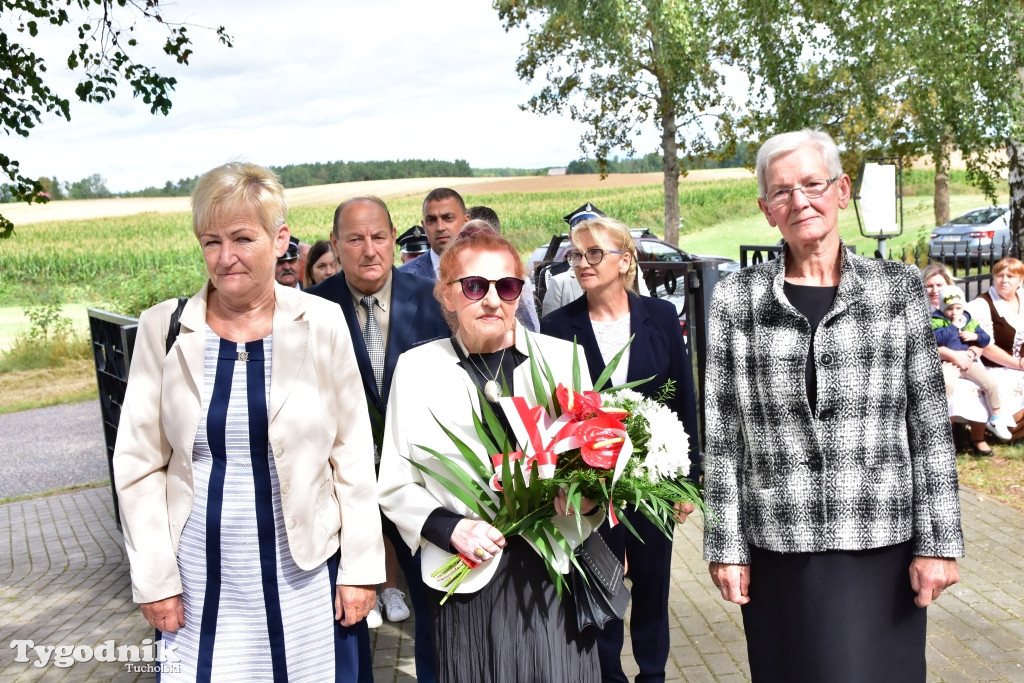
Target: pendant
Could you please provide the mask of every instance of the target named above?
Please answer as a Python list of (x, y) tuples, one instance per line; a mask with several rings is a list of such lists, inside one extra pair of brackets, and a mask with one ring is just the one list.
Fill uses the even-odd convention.
[(500, 388), (495, 380), (490, 380), (485, 383), (483, 392), (486, 399), (492, 403), (496, 403), (502, 396)]

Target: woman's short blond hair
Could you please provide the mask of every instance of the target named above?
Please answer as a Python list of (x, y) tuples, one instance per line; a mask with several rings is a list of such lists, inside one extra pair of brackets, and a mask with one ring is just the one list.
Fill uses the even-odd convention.
[(582, 221), (573, 227), (570, 236), (571, 242), (576, 249), (582, 252), (581, 237), (583, 233), (590, 233), (595, 240), (604, 250), (617, 250), (630, 255), (630, 263), (625, 276), (625, 287), (632, 291), (636, 292), (637, 262), (637, 252), (635, 243), (628, 227), (624, 224), (610, 217), (602, 216)]
[(230, 162), (206, 172), (198, 181), (192, 196), (193, 229), (197, 238), (216, 218), (244, 215), (254, 217), (272, 239), (278, 229), (286, 223), (288, 209), (282, 184), (274, 172), (258, 165), (246, 162)]
[(1024, 278), (1024, 263), (1017, 259), (1012, 257), (1008, 257), (1002, 259), (995, 264), (992, 271), (993, 277), (1005, 270), (1009, 270), (1010, 275), (1017, 278)]

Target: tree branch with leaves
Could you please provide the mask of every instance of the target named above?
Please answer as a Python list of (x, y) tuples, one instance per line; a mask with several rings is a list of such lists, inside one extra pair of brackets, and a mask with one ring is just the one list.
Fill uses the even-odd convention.
[(678, 245), (679, 218), (678, 185), (680, 173), (679, 154), (691, 157), (709, 154), (715, 147), (700, 118), (711, 114), (720, 125), (728, 125), (731, 104), (722, 93), (723, 76), (716, 66), (717, 59), (712, 41), (714, 17), (704, 12), (704, 3), (668, 0), (495, 0), (494, 5), (506, 30), (527, 28), (528, 34), (515, 67), (519, 78), (529, 83), (542, 74), (547, 83), (520, 108), (542, 115), (568, 112), (571, 118), (588, 126), (580, 140), (582, 156), (593, 153), (604, 177), (609, 156), (616, 150), (634, 153), (634, 137), (643, 125), (651, 120), (661, 131), (665, 196), (665, 240)]
[[(0, 14), (16, 27), (13, 32), (0, 31), (0, 70), (4, 87), (0, 95), (0, 124), (7, 135), (16, 134), (26, 138), (45, 115), (52, 113), (71, 121), (71, 98), (54, 90), (48, 83), (48, 64), (28, 45), (47, 31), (66, 33), (71, 44), (66, 61), (68, 70), (81, 73), (74, 95), (81, 102), (103, 104), (113, 99), (121, 83), (129, 84), (133, 94), (149, 106), (152, 114), (167, 114), (172, 107), (171, 95), (177, 83), (176, 78), (161, 74), (156, 67), (137, 62), (133, 57), (139, 46), (136, 29), (141, 23), (154, 22), (167, 29), (163, 52), (179, 64), (186, 65), (193, 53), (188, 30), (193, 25), (168, 21), (163, 15), (160, 0), (0, 0)], [(22, 175), (18, 161), (0, 152), (0, 170), (11, 182), (9, 190), (16, 200), (30, 203), (49, 201), (40, 181)], [(7, 219), (0, 215), (0, 238), (11, 237), (15, 226)], [(224, 27), (214, 29), (221, 44), (231, 47), (233, 42)]]

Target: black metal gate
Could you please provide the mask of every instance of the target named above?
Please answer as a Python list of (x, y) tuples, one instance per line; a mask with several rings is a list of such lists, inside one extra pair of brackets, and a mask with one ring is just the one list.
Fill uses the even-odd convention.
[(88, 313), (103, 425), (115, 520), (121, 530), (118, 500), (114, 485), (113, 456), (121, 410), (124, 401), (132, 352), (138, 327), (138, 320), (96, 309), (89, 309)]

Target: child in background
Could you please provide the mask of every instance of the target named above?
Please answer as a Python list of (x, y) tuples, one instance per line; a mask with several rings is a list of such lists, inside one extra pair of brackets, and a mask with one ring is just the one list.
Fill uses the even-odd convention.
[[(964, 308), (965, 298), (961, 288), (954, 286), (947, 286), (940, 291), (939, 310), (933, 313), (931, 321), (937, 344), (956, 350), (968, 350), (975, 359), (968, 368), (959, 372), (957, 376), (965, 378), (980, 386), (985, 396), (990, 415), (985, 427), (999, 438), (1007, 441), (1013, 438), (1009, 430), (1017, 425), (1010, 416), (1000, 415), (1001, 403), (996, 382), (979, 359), (980, 349), (991, 344), (991, 338), (977, 323)], [(943, 373), (947, 377), (946, 388), (947, 399), (953, 394), (953, 387), (946, 372)]]

